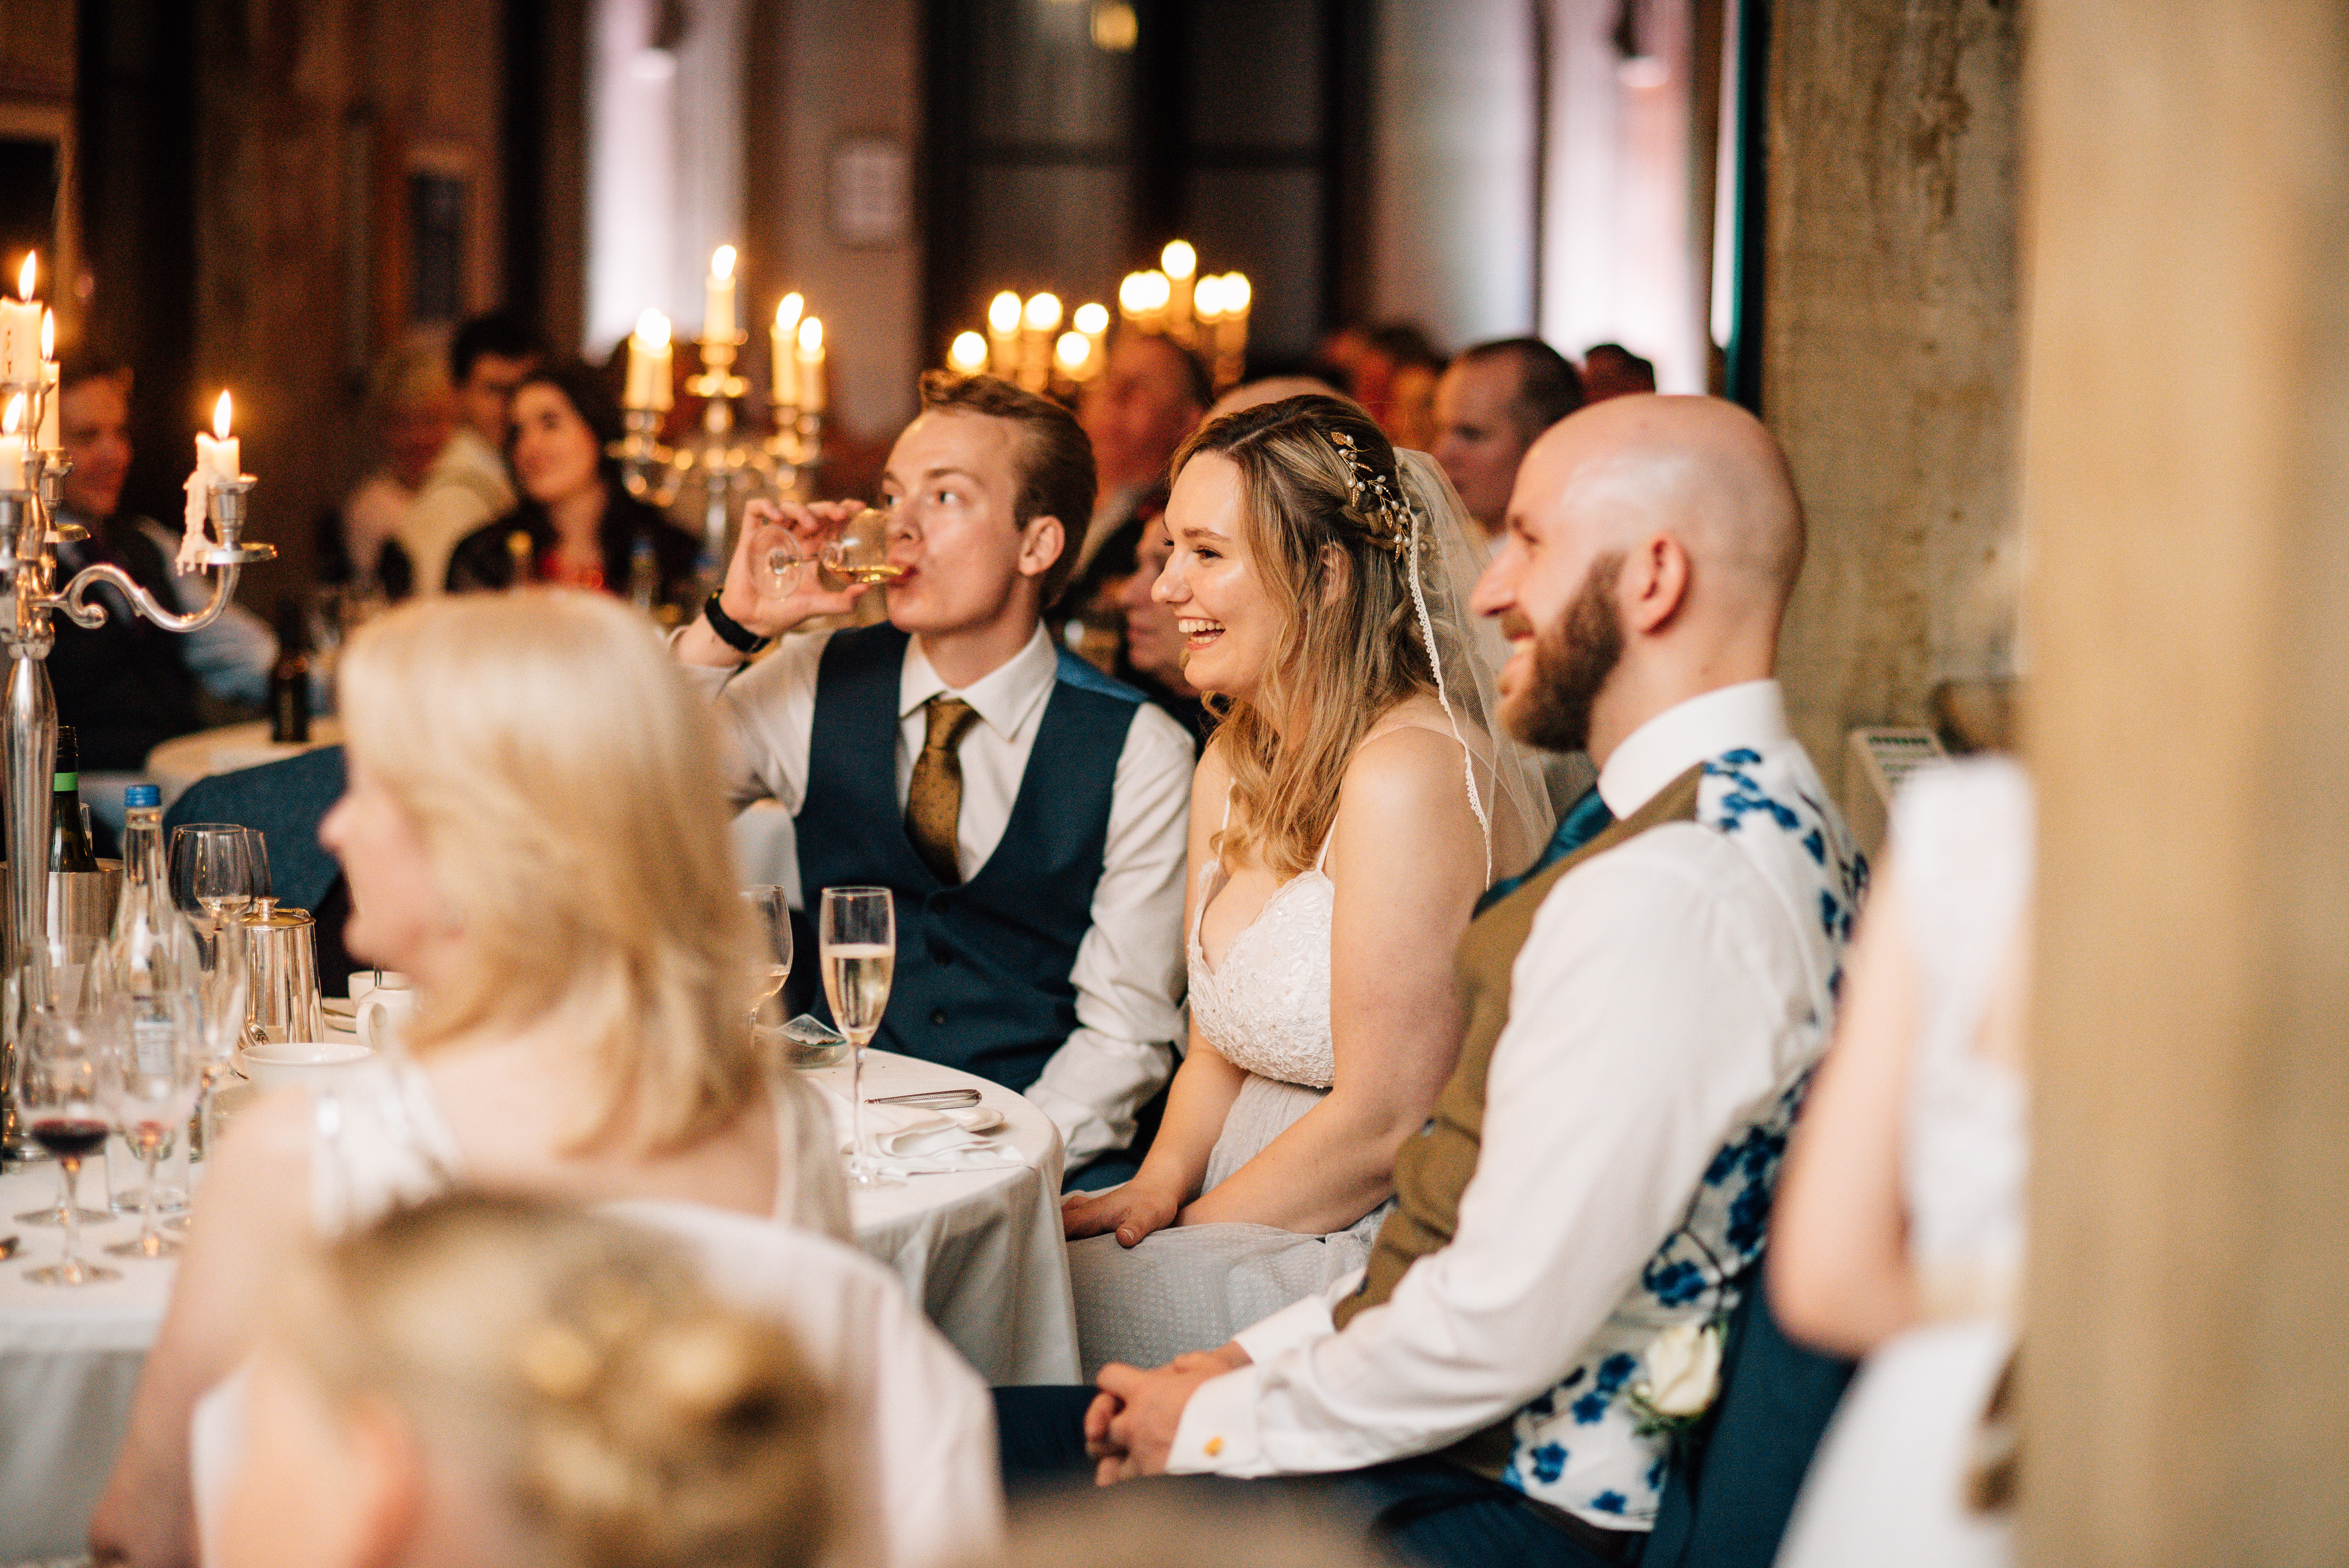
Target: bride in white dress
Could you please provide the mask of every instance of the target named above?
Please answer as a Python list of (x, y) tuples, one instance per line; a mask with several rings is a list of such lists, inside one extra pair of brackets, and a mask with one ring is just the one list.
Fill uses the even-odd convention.
[(1309, 396), (1217, 419), (1178, 452), (1166, 518), (1175, 551), (1154, 591), (1185, 631), (1185, 679), (1229, 704), (1194, 780), (1186, 907), (1192, 1031), (1160, 1133), (1136, 1177), (1120, 1189), (1072, 1196), (1064, 1210), (1086, 1377), (1110, 1360), (1147, 1367), (1226, 1341), (1234, 1332), (1361, 1265), (1390, 1195), (1392, 1157), (1424, 1120), (1454, 1061), (1464, 1025), (1453, 983), (1452, 953), (1485, 886), (1527, 862), (1548, 828), (1536, 767), (1519, 748), (1492, 739), (1492, 699), (1465, 602), (1481, 555), (1470, 542), (1455, 496), (1423, 454), (1401, 454), (1354, 404)]

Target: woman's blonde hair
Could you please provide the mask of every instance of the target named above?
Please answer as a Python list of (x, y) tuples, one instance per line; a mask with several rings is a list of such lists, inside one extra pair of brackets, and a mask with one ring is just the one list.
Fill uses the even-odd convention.
[[(1245, 489), (1242, 525), (1250, 567), (1282, 614), (1282, 627), (1254, 700), (1231, 700), (1214, 738), (1231, 769), (1234, 812), (1216, 846), (1226, 860), (1247, 851), (1280, 877), (1295, 876), (1311, 865), (1334, 820), (1348, 759), (1375, 723), (1402, 700), (1436, 689), (1411, 593), (1402, 485), (1392, 444), (1359, 406), (1332, 396), (1299, 396), (1226, 415), (1197, 430), (1174, 456), (1173, 474), (1199, 455), (1214, 454), (1237, 466)], [(1289, 720), (1286, 739), (1268, 717), (1275, 712)]]
[(536, 1562), (619, 1568), (792, 1568), (821, 1560), (827, 1540), (833, 1472), (825, 1458), (826, 1397), (800, 1351), (781, 1327), (720, 1303), (676, 1245), (647, 1233), (540, 1199), (459, 1191), (402, 1211), (326, 1248), (283, 1295), (278, 1343), (335, 1403), (379, 1398), (400, 1411), (420, 1439), (481, 1484)]
[(352, 758), (404, 809), (423, 839), (450, 922), (464, 933), (462, 970), (426, 995), (409, 1037), (419, 1051), (461, 1036), (513, 1034), (554, 1019), (591, 1055), (604, 1090), (596, 1117), (579, 1136), (618, 1135), (651, 1151), (682, 1148), (730, 1124), (760, 1093), (764, 1076), (745, 1026), (750, 934), (733, 865), (712, 720), (641, 616), (601, 593), (534, 590), (494, 596), (444, 597), (404, 605), (367, 625), (346, 648), (340, 672), (341, 707)]

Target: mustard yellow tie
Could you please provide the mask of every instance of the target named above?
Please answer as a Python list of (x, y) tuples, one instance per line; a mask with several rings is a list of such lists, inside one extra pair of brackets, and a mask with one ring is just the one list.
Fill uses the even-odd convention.
[(977, 716), (974, 707), (960, 699), (940, 695), (928, 698), (926, 739), (913, 769), (906, 806), (906, 830), (917, 853), (944, 884), (958, 885), (957, 828), (963, 782), (957, 747)]

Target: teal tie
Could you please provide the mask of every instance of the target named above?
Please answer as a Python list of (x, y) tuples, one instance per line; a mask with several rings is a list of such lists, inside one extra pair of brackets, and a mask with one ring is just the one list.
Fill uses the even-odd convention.
[(1594, 785), (1566, 811), (1536, 862), (1523, 873), (1499, 881), (1480, 898), (1475, 909), (1478, 914), (1513, 892), (1526, 881), (1578, 850), (1604, 831), (1616, 820)]

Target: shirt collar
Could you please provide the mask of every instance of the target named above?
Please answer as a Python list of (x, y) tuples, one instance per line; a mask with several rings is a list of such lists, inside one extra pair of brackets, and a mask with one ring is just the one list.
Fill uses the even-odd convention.
[(1058, 676), (1057, 653), (1040, 624), (1019, 652), (998, 668), (958, 692), (949, 687), (930, 665), (918, 636), (909, 641), (901, 673), (900, 717), (913, 714), (936, 695), (947, 692), (968, 703), (982, 720), (1007, 740), (1014, 738), (1043, 703)]
[(1609, 758), (1597, 783), (1601, 797), (1618, 820), (1630, 815), (1693, 764), (1742, 745), (1762, 750), (1789, 740), (1781, 687), (1774, 678), (1724, 686), (1684, 701), (1651, 718), (1624, 740)]

